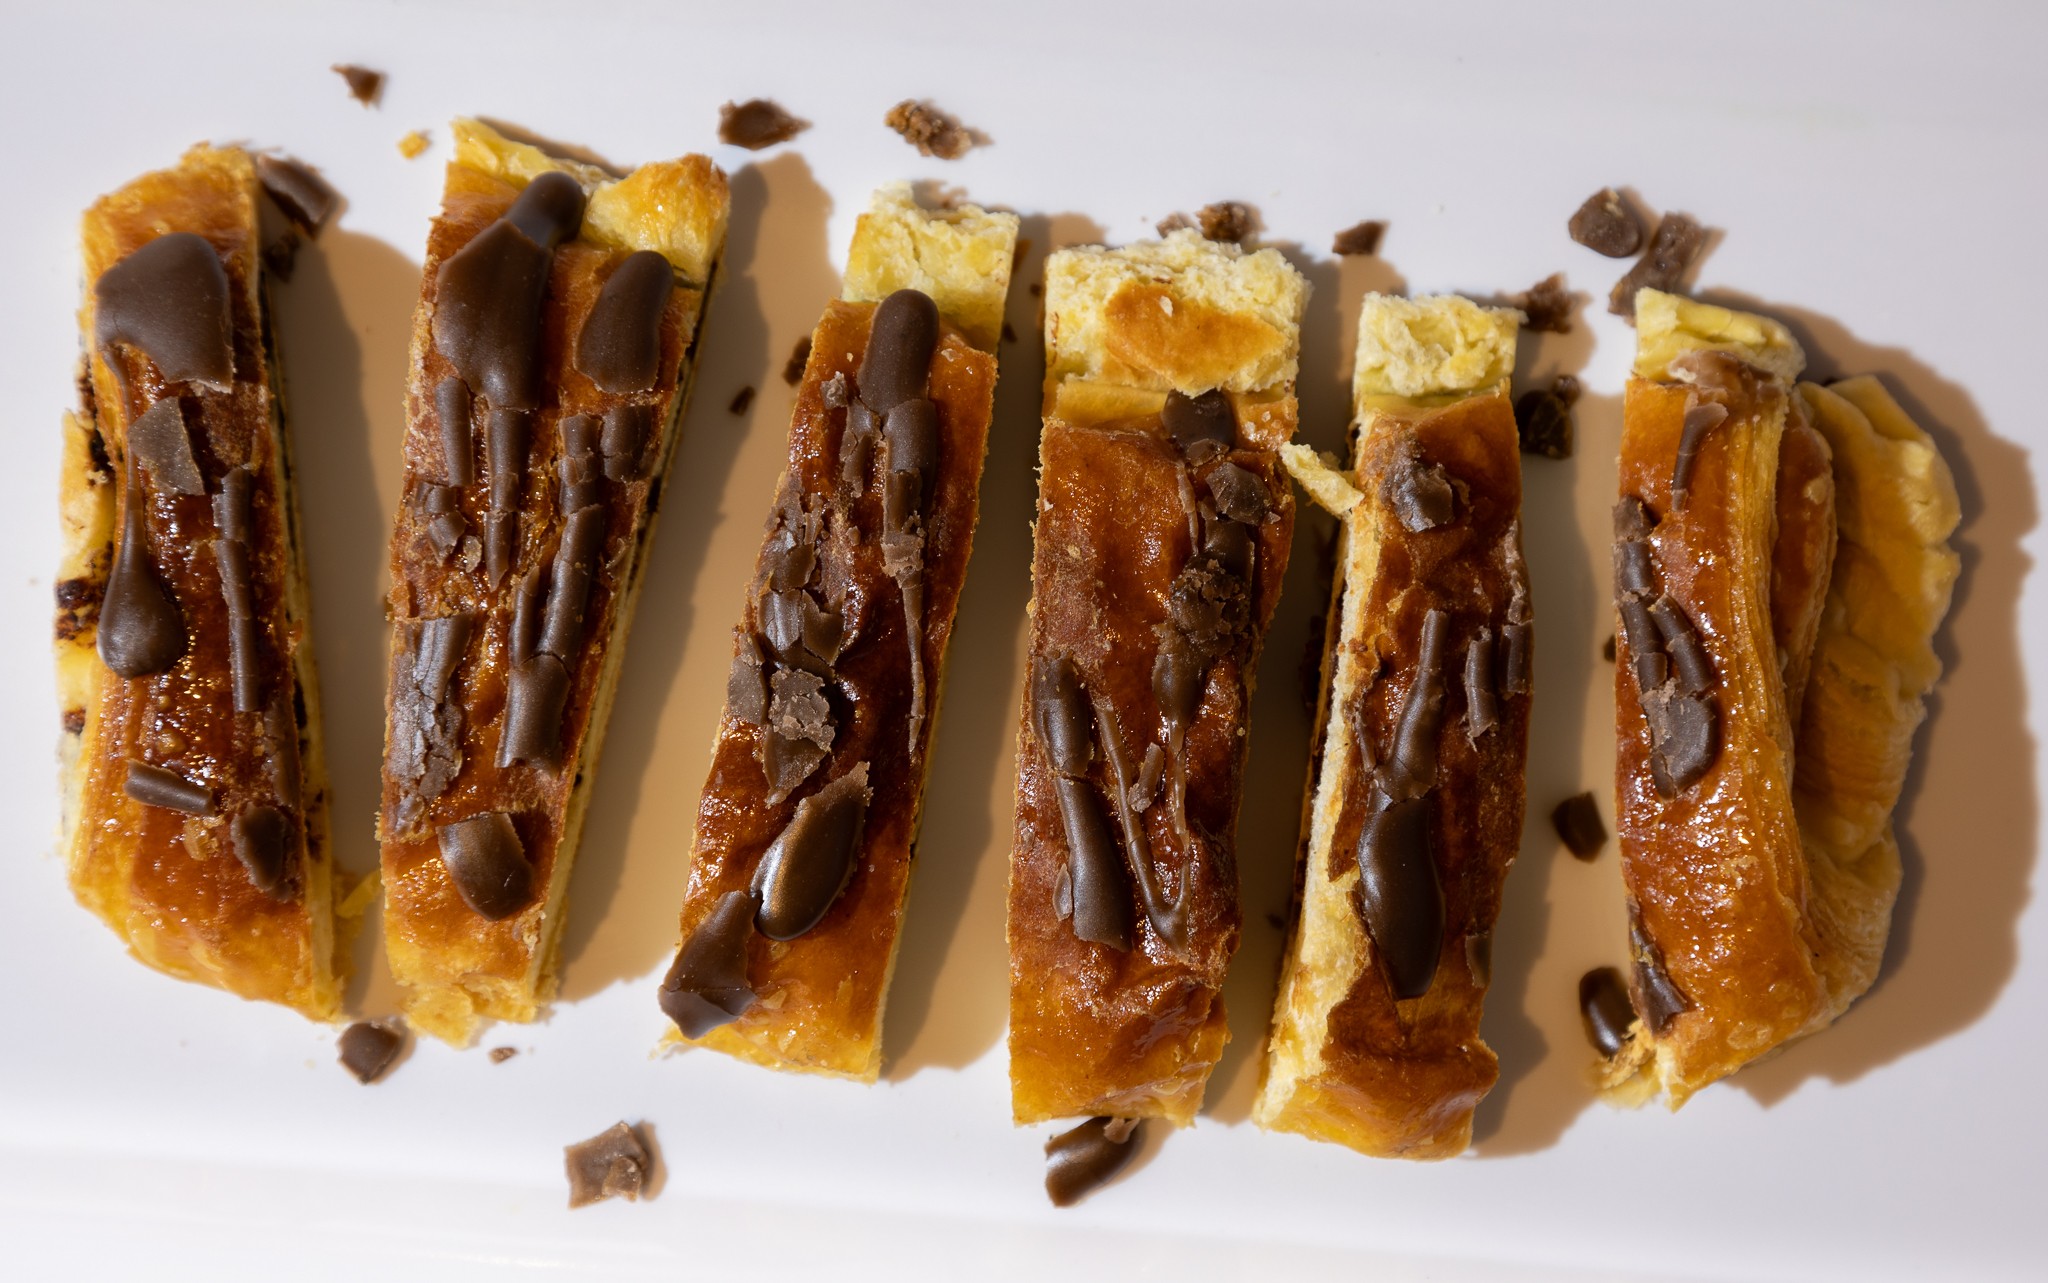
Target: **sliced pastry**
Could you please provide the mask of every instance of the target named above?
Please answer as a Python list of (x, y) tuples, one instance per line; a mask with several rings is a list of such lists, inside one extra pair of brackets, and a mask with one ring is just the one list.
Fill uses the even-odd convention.
[(725, 237), (729, 202), (725, 176), (701, 155), (642, 166), (624, 177), (552, 156), (472, 120), (457, 120), (442, 209), (432, 224), (412, 338), (402, 496), (391, 544), (391, 644), (380, 830), (387, 949), (411, 1025), (453, 1043), (467, 1042), (481, 1018), (530, 1021), (553, 994), (566, 895), (659, 501), (691, 383), (702, 318)]
[(872, 1080), (878, 1075), (883, 1010), (900, 935), (945, 656), (969, 558), (997, 373), (996, 348), (1017, 236), (1017, 218), (965, 205), (927, 212), (899, 185), (884, 188), (856, 224), (842, 299), (829, 304), (812, 337), (791, 420), (787, 461), (736, 632), (727, 695), (699, 808), (678, 953), (658, 992), (676, 1038), (774, 1068)]
[(1521, 546), (1519, 445), (1509, 388), (1521, 315), (1452, 296), (1409, 299), (1370, 294), (1362, 306), (1355, 372), (1351, 470), (1338, 472), (1301, 445), (1287, 447), (1287, 464), (1307, 492), (1341, 521), (1292, 927), (1254, 1118), (1263, 1127), (1300, 1133), (1378, 1156), (1432, 1159), (1459, 1154), (1470, 1140), (1473, 1109), (1497, 1079), (1496, 1059), (1479, 1030), (1502, 887), (1520, 844), (1533, 651), (1531, 603)]
[(1661, 1092), (1674, 1109), (1701, 1087), (1834, 1020), (1875, 980), (1901, 873), (1891, 822), (1926, 695), (1940, 674), (1932, 639), (1947, 608), (1959, 561), (1946, 542), (1960, 518), (1954, 483), (1933, 444), (1872, 378), (1825, 386), (1795, 383), (1805, 358), (1791, 335), (1775, 321), (1644, 289), (1637, 297), (1638, 350), (1625, 401), (1614, 553), (1617, 616), (1617, 812), (1630, 918), (1632, 1020), (1605, 1041), (1601, 1081), (1610, 1098), (1631, 1103)]
[[(174, 168), (144, 176), (96, 202), (85, 215), (82, 408), (66, 419), (60, 491), (64, 544), (57, 584), (56, 650), (63, 719), (63, 837), (74, 894), (115, 929), (138, 959), (168, 973), (328, 1019), (338, 1010), (326, 787), (301, 544), (259, 226), (259, 160), (238, 149), (197, 146)], [(290, 166), (311, 193), (331, 194), (309, 171)]]
[(1183, 1126), (1192, 1120), (1228, 1035), (1220, 989), (1241, 931), (1233, 836), (1243, 780), (1252, 679), (1289, 556), (1294, 508), (1278, 454), (1296, 429), (1295, 382), (1306, 281), (1273, 249), (1251, 253), (1183, 229), (1158, 242), (1061, 250), (1047, 260), (1045, 302), (1047, 360), (1027, 679), (1019, 730), (1015, 833), (1008, 898), (1012, 1114), (1019, 1124), (1080, 1116), (1129, 1122), (1155, 1116)]

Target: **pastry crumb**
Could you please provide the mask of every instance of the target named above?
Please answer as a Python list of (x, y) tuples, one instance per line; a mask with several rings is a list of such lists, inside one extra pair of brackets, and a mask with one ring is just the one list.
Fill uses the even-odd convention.
[(494, 1064), (501, 1064), (513, 1058), (519, 1054), (518, 1048), (509, 1045), (492, 1048), (488, 1054), (490, 1061)]
[(336, 64), (331, 66), (331, 70), (343, 78), (352, 97), (365, 107), (376, 105), (386, 77), (382, 72), (352, 64)]
[(885, 116), (885, 123), (925, 156), (951, 160), (959, 158), (983, 140), (953, 117), (926, 102), (906, 99), (891, 108)]
[(794, 116), (771, 99), (755, 98), (742, 103), (727, 102), (721, 107), (717, 135), (722, 143), (756, 151), (790, 140), (809, 127), (809, 122)]
[(1177, 212), (1158, 221), (1154, 228), (1162, 238), (1181, 230), (1197, 230), (1207, 240), (1239, 244), (1258, 228), (1257, 212), (1243, 202), (1223, 201), (1204, 206), (1193, 216)]
[(397, 147), (402, 156), (408, 160), (416, 158), (429, 147), (429, 137), (422, 131), (415, 130), (407, 133), (398, 140)]
[(1337, 233), (1333, 240), (1332, 252), (1340, 256), (1369, 256), (1376, 255), (1387, 225), (1384, 221), (1367, 219)]

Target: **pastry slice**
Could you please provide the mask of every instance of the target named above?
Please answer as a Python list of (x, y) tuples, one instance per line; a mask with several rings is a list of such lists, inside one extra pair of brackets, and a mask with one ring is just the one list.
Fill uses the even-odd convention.
[(391, 544), (391, 648), (380, 830), (387, 952), (412, 1026), (461, 1045), (484, 1018), (531, 1021), (553, 993), (566, 894), (664, 479), (674, 454), (706, 303), (723, 245), (729, 205), (726, 177), (701, 155), (643, 166), (622, 177), (511, 141), (477, 121), (457, 120), (441, 211), (432, 223), (412, 342), (402, 496)]
[(904, 911), (944, 660), (969, 559), (997, 371), (996, 348), (1017, 236), (1017, 219), (966, 205), (926, 212), (901, 184), (883, 189), (856, 225), (842, 300), (830, 303), (814, 333), (791, 421), (788, 458), (738, 628), (726, 699), (700, 804), (677, 955), (658, 996), (678, 1038), (777, 1069), (874, 1080), (879, 1072), (881, 1023)]
[(1449, 296), (1413, 300), (1370, 294), (1363, 303), (1356, 361), (1351, 471), (1334, 471), (1303, 446), (1288, 447), (1287, 463), (1307, 492), (1342, 521), (1333, 593), (1292, 927), (1254, 1119), (1262, 1126), (1335, 1142), (1375, 1156), (1433, 1159), (1459, 1154), (1470, 1140), (1473, 1109), (1497, 1079), (1496, 1057), (1479, 1035), (1493, 925), (1521, 835), (1533, 650), (1529, 586), (1521, 550), (1519, 445), (1509, 390), (1520, 314)]
[(1631, 923), (1633, 1025), (1600, 1071), (1609, 1098), (1631, 1103), (1662, 1091), (1674, 1109), (1701, 1087), (1836, 1019), (1876, 978), (1901, 873), (1890, 823), (1927, 693), (1940, 673), (1931, 640), (1947, 608), (1959, 561), (1946, 542), (1960, 514), (1952, 479), (1931, 442), (1872, 379), (1795, 385), (1804, 354), (1775, 321), (1646, 290), (1638, 296), (1638, 355), (1626, 398), (1616, 525), (1618, 816)]
[(175, 168), (144, 176), (96, 202), (83, 218), (85, 356), (79, 412), (67, 418), (60, 487), (64, 548), (57, 584), (56, 652), (63, 718), (63, 837), (74, 894), (115, 929), (139, 959), (167, 973), (330, 1019), (338, 1007), (326, 786), (300, 534), (259, 234), (257, 163), (243, 150), (195, 146)]
[(1027, 685), (1019, 728), (1015, 834), (1008, 899), (1011, 1105), (1018, 1124), (1078, 1116), (1190, 1123), (1228, 1035), (1220, 989), (1241, 928), (1233, 840), (1248, 741), (1248, 706), (1258, 653), (1282, 586), (1294, 511), (1278, 454), (1296, 429), (1294, 386), (1306, 282), (1275, 250), (1250, 253), (1185, 232), (1115, 250), (1090, 247), (1055, 252), (1046, 265), (1046, 379)]

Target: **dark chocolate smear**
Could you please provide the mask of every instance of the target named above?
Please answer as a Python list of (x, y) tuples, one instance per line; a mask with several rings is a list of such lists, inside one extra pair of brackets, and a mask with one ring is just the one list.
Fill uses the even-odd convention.
[(1045, 1150), (1047, 1161), (1045, 1187), (1049, 1198), (1056, 1207), (1069, 1207), (1109, 1181), (1129, 1163), (1139, 1149), (1136, 1139), (1142, 1128), (1142, 1120), (1095, 1117), (1046, 1141)]
[(1556, 832), (1569, 851), (1578, 859), (1588, 861), (1595, 859), (1609, 838), (1596, 801), (1591, 791), (1565, 798), (1554, 808), (1551, 817)]
[(1363, 919), (1370, 933), (1395, 998), (1413, 999), (1428, 992), (1440, 958), (1445, 930), (1445, 903), (1432, 848), (1430, 800), (1425, 796), (1398, 801), (1367, 818), (1355, 852), (1360, 874), (1358, 893)]
[(1456, 505), (1455, 493), (1448, 474), (1441, 466), (1425, 462), (1411, 453), (1389, 470), (1381, 488), (1381, 499), (1394, 512), (1404, 529), (1412, 533), (1421, 532), (1448, 523), (1454, 518)]
[(748, 948), (753, 936), (757, 907), (751, 892), (734, 890), (723, 894), (681, 947), (659, 988), (659, 1006), (686, 1038), (697, 1039), (743, 1015), (757, 997), (747, 978)]
[(215, 798), (212, 790), (171, 770), (129, 759), (126, 764), (124, 791), (127, 797), (143, 804), (200, 816), (212, 816), (215, 812)]
[(1704, 695), (1714, 687), (1714, 671), (1704, 646), (1689, 617), (1671, 598), (1659, 596), (1647, 609), (1661, 637), (1681, 692), (1690, 695)]
[(593, 1138), (564, 1147), (565, 1167), (570, 1187), (569, 1208), (574, 1209), (615, 1197), (637, 1202), (652, 1174), (653, 1157), (638, 1133), (622, 1120)]
[(1077, 938), (1121, 951), (1129, 950), (1134, 926), (1131, 880), (1097, 793), (1087, 780), (1061, 775), (1053, 780), (1069, 852), (1067, 871), (1073, 928)]
[(507, 220), (494, 221), (438, 267), (431, 329), (434, 345), (472, 390), (484, 396), (495, 410), (532, 410), (540, 401), (542, 380), (541, 343), (542, 314), (552, 257), (551, 252)]
[(558, 170), (550, 170), (536, 176), (523, 190), (501, 217), (537, 244), (549, 250), (577, 236), (583, 220), (586, 198), (581, 186), (574, 178)]
[(915, 289), (899, 289), (880, 301), (874, 312), (867, 347), (856, 377), (859, 398), (874, 414), (883, 415), (902, 402), (925, 394), (930, 364), (939, 339), (939, 314), (931, 297)]
[(1660, 221), (1648, 249), (1615, 286), (1610, 297), (1609, 312), (1634, 319), (1636, 293), (1644, 287), (1668, 291), (1679, 287), (1705, 244), (1706, 231), (1684, 214), (1667, 214)]
[(871, 792), (868, 763), (863, 762), (799, 802), (791, 821), (764, 852), (751, 886), (760, 903), (755, 925), (772, 940), (785, 941), (797, 938), (819, 924), (847, 886), (854, 871)]
[(1564, 398), (1552, 389), (1536, 389), (1516, 399), (1514, 407), (1521, 452), (1559, 460), (1571, 457), (1574, 443), (1574, 426), (1571, 412)]
[(1057, 774), (1078, 779), (1086, 776), (1093, 754), (1091, 714), (1075, 665), (1066, 655), (1041, 655), (1034, 664), (1032, 688), (1032, 718), (1040, 744)]
[(655, 433), (656, 411), (652, 405), (615, 405), (605, 413), (599, 447), (604, 475), (610, 480), (621, 483), (641, 479), (646, 475), (645, 446)]
[(758, 641), (751, 634), (742, 634), (738, 641), (727, 687), (727, 703), (729, 712), (742, 723), (763, 728), (767, 723), (769, 692), (763, 669), (763, 659)]
[(337, 1044), (340, 1064), (362, 1084), (373, 1083), (386, 1072), (396, 1058), (403, 1045), (404, 1037), (402, 1031), (380, 1022), (363, 1021), (352, 1024), (340, 1036)]
[(487, 920), (498, 921), (513, 916), (528, 905), (533, 895), (533, 870), (510, 814), (494, 810), (437, 829), (438, 849), (456, 892), (472, 910)]
[(802, 381), (813, 346), (813, 335), (807, 334), (798, 339), (785, 363), (783, 374), (784, 381), (791, 386), (795, 386)]
[(1220, 513), (1232, 521), (1255, 525), (1264, 519), (1270, 510), (1271, 502), (1264, 483), (1247, 469), (1231, 462), (1221, 462), (1209, 469), (1203, 478)]
[(291, 900), (295, 882), (292, 856), (296, 845), (297, 829), (290, 817), (275, 807), (259, 806), (234, 817), (230, 826), (231, 845), (236, 856), (247, 872), (252, 885), (274, 901), (285, 902)]
[(310, 167), (294, 159), (264, 154), (256, 156), (255, 165), (257, 177), (265, 191), (282, 212), (304, 233), (317, 236), (332, 216), (339, 204), (339, 195), (329, 183)]
[(189, 496), (204, 494), (205, 483), (194, 456), (190, 435), (183, 416), (181, 398), (168, 396), (157, 401), (134, 422), (127, 435), (128, 446), (134, 457), (147, 471), (156, 488), (166, 493)]
[(1464, 675), (1464, 682), (1467, 705), (1466, 726), (1468, 739), (1474, 743), (1499, 721), (1495, 685), (1495, 643), (1490, 630), (1483, 627), (1468, 645)]
[(447, 377), (438, 382), (435, 393), (437, 416), (444, 461), (444, 479), (449, 486), (466, 487), (475, 482), (475, 462), (472, 395), (467, 384), (457, 377)]
[(1161, 414), (1162, 423), (1184, 455), (1194, 462), (1199, 462), (1215, 454), (1233, 448), (1236, 441), (1236, 420), (1228, 397), (1221, 389), (1212, 389), (1191, 398), (1175, 390), (1168, 393)]
[(1603, 188), (1587, 198), (1569, 220), (1568, 231), (1572, 240), (1607, 257), (1620, 258), (1634, 254), (1641, 246), (1642, 226), (1634, 211), (1614, 188)]
[(1614, 967), (1602, 967), (1588, 971), (1579, 981), (1578, 994), (1584, 1030), (1589, 1041), (1603, 1058), (1612, 1058), (1627, 1044), (1631, 1027), (1637, 1019), (1620, 974)]
[(795, 117), (772, 100), (755, 98), (742, 103), (727, 102), (721, 107), (717, 132), (720, 142), (756, 151), (789, 140), (808, 127), (808, 122)]
[(94, 345), (118, 372), (108, 348), (117, 343), (130, 346), (149, 359), (168, 382), (188, 382), (217, 391), (230, 391), (234, 380), (233, 333), (228, 278), (213, 244), (195, 233), (179, 232), (162, 235), (128, 254), (101, 275), (95, 286)]
[(110, 670), (127, 679), (167, 671), (182, 657), (188, 645), (181, 614), (151, 560), (147, 546), (148, 536), (143, 510), (145, 498), (132, 457), (126, 470), (122, 531), (110, 569), (100, 613), (96, 639), (97, 651)]
[(1692, 1003), (1674, 983), (1668, 973), (1661, 950), (1649, 934), (1636, 905), (1632, 901), (1629, 906), (1633, 986), (1636, 1006), (1653, 1035), (1663, 1035), (1676, 1015), (1692, 1009)]
[(448, 698), (450, 682), (468, 647), (474, 624), (473, 615), (464, 614), (401, 623), (405, 647), (393, 693), (390, 738), (391, 770), (400, 787), (394, 816), (398, 833), (410, 832), (423, 816), (428, 805), (443, 794), (459, 770), (462, 759), (462, 704)]
[(497, 762), (501, 768), (520, 762), (549, 767), (556, 763), (559, 753), (563, 717), (569, 692), (570, 678), (562, 659), (545, 652), (533, 654), (510, 671)]
[(662, 344), (662, 322), (674, 284), (674, 268), (662, 254), (643, 249), (626, 257), (606, 280), (578, 336), (575, 358), (576, 368), (601, 389), (616, 396), (651, 391), (658, 382)]
[(1684, 414), (1682, 430), (1670, 484), (1672, 506), (1676, 510), (1683, 510), (1687, 504), (1691, 477), (1695, 467), (1698, 451), (1708, 432), (1727, 419), (1728, 413), (1726, 406), (1716, 402), (1696, 402), (1689, 405)]
[(1383, 779), (1388, 796), (1396, 800), (1415, 799), (1435, 785), (1437, 770), (1438, 744), (1445, 690), (1443, 671), (1448, 644), (1449, 616), (1444, 610), (1429, 609), (1421, 625), (1415, 673), (1403, 701)]

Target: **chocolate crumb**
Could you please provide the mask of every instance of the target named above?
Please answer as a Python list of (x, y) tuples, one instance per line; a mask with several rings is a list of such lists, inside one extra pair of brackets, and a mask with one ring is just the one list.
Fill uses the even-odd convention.
[(1069, 1207), (1113, 1178), (1133, 1157), (1138, 1147), (1131, 1142), (1142, 1127), (1142, 1120), (1095, 1117), (1046, 1141), (1047, 1168), (1045, 1182), (1048, 1197), (1056, 1207)]
[(361, 1083), (368, 1084), (378, 1080), (392, 1065), (404, 1043), (403, 1028), (392, 1023), (373, 1021), (363, 1021), (350, 1025), (338, 1039), (339, 1062)]
[(590, 1139), (564, 1147), (565, 1169), (570, 1185), (569, 1207), (575, 1209), (616, 1196), (636, 1202), (647, 1187), (653, 1166), (652, 1154), (640, 1134), (623, 1120)]
[(1286, 925), (1285, 920), (1281, 914), (1276, 912), (1266, 912), (1265, 919), (1274, 930), (1284, 930)]
[(1608, 835), (1591, 791), (1563, 799), (1554, 809), (1551, 818), (1554, 827), (1560, 838), (1575, 857), (1583, 861), (1593, 860), (1605, 845)]
[(747, 411), (756, 394), (756, 390), (751, 384), (742, 387), (734, 396), (728, 406), (729, 413), (736, 415), (744, 415)]
[(727, 102), (720, 108), (718, 134), (720, 142), (756, 151), (791, 139), (810, 126), (809, 122), (793, 116), (773, 100), (757, 98), (741, 103)]
[(1016, 342), (1018, 337), (1014, 329), (1010, 323), (1005, 321), (1002, 327), (1001, 336), (1003, 342)]
[(1551, 391), (1569, 407), (1575, 405), (1582, 392), (1580, 381), (1572, 374), (1561, 374), (1554, 380)]
[(1669, 214), (1661, 220), (1646, 252), (1616, 284), (1610, 296), (1609, 312), (1634, 319), (1636, 293), (1644, 287), (1670, 291), (1680, 285), (1705, 245), (1706, 232), (1697, 222), (1682, 214)]
[(1043, 293), (1043, 286), (1041, 282), (1031, 282), (1028, 287), (1028, 291), (1032, 297), (1042, 297)]
[(1517, 398), (1514, 406), (1521, 452), (1559, 460), (1571, 457), (1573, 450), (1574, 426), (1568, 403), (1552, 389), (1536, 389)]
[(906, 99), (889, 110), (884, 122), (925, 156), (951, 160), (960, 158), (977, 143), (976, 136), (956, 119), (927, 103)]
[(1367, 256), (1376, 255), (1387, 225), (1383, 220), (1366, 220), (1337, 233), (1332, 243), (1332, 252), (1341, 256)]
[(1579, 998), (1584, 1029), (1589, 1041), (1604, 1058), (1611, 1058), (1627, 1044), (1630, 1030), (1636, 1022), (1636, 1016), (1619, 972), (1610, 966), (1588, 971), (1579, 982)]
[(1611, 634), (1603, 644), (1602, 652), (1605, 660), (1610, 663), (1615, 662), (1617, 658), (1616, 637)]
[(1569, 219), (1568, 229), (1572, 240), (1605, 256), (1615, 258), (1627, 257), (1639, 250), (1642, 239), (1642, 228), (1637, 216), (1615, 189), (1608, 187), (1591, 195)]
[(1196, 216), (1202, 236), (1211, 241), (1241, 243), (1256, 230), (1258, 220), (1255, 211), (1243, 202), (1223, 201), (1206, 205), (1197, 212)]
[(501, 1064), (518, 1055), (518, 1048), (511, 1046), (502, 1046), (491, 1049), (488, 1054), (490, 1061), (494, 1064)]
[(1572, 295), (1565, 286), (1563, 273), (1554, 273), (1535, 284), (1522, 296), (1521, 309), (1526, 315), (1525, 327), (1533, 331), (1562, 334), (1571, 332)]
[(66, 733), (72, 735), (81, 735), (85, 726), (86, 717), (84, 708), (72, 708), (64, 711), (63, 716), (63, 728)]
[(380, 95), (385, 78), (384, 73), (352, 64), (336, 64), (330, 68), (345, 80), (349, 92), (354, 99), (365, 106), (375, 105)]
[(317, 237), (339, 207), (340, 197), (332, 185), (310, 166), (291, 158), (264, 154), (255, 160), (258, 179), (265, 192), (292, 224), (307, 235)]
[(796, 344), (783, 370), (783, 379), (789, 386), (796, 386), (802, 381), (812, 348), (812, 335), (806, 334)]

